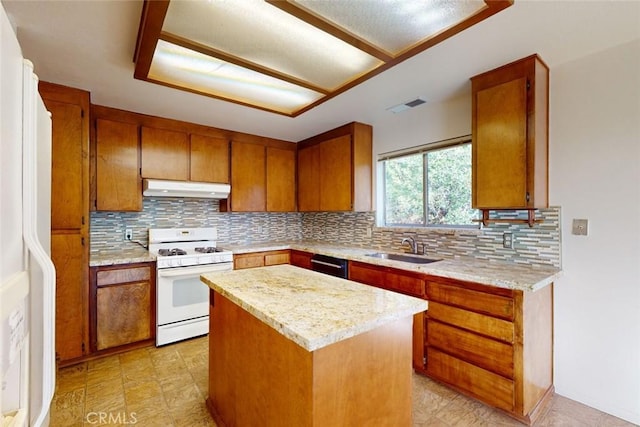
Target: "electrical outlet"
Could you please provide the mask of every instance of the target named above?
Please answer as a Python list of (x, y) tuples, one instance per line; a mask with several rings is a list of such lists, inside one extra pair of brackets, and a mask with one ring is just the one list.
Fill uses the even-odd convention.
[(584, 236), (588, 235), (588, 220), (586, 219), (573, 219), (572, 224), (572, 234), (575, 235), (584, 235)]
[(510, 232), (506, 232), (504, 233), (503, 234), (503, 248), (512, 249), (513, 247), (513, 234)]
[(124, 238), (126, 240), (132, 240), (132, 233), (133, 235), (132, 229), (125, 229)]

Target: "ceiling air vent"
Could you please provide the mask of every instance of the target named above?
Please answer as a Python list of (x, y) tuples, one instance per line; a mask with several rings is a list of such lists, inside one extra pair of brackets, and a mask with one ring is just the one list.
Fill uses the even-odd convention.
[(399, 113), (415, 107), (426, 103), (426, 100), (425, 100), (420, 97), (410, 101), (387, 108), (387, 111), (390, 111), (394, 113)]

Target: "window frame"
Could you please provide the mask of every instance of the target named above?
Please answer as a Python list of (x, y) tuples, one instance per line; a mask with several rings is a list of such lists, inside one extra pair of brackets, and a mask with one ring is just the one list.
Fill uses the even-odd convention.
[[(428, 153), (448, 149), (467, 144), (471, 145), (472, 141), (471, 135), (465, 135), (460, 137), (439, 141), (418, 146), (379, 154), (377, 159), (381, 188), (379, 200), (381, 207), (379, 210), (378, 219), (379, 227), (385, 228), (438, 229), (465, 229), (469, 230), (480, 229), (481, 224), (461, 224), (439, 224), (429, 223), (428, 209), (429, 205), (428, 166)], [(386, 168), (386, 161), (414, 155), (422, 155), (422, 167), (423, 202), (422, 211), (422, 224), (387, 224), (387, 212), (386, 205), (387, 201)], [(478, 221), (480, 217), (480, 211), (476, 209)]]

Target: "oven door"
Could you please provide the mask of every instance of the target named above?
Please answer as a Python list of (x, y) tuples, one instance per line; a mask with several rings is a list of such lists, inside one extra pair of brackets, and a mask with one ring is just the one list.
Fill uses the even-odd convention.
[(200, 275), (212, 272), (232, 270), (232, 263), (215, 264), (163, 269), (157, 270), (157, 324), (162, 325), (207, 316), (209, 308), (209, 287), (200, 281)]

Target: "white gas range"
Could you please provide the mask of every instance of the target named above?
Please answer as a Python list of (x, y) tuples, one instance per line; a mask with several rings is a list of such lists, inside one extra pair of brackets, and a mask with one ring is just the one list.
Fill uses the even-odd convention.
[(149, 251), (156, 256), (157, 265), (156, 302), (157, 313), (156, 345), (159, 346), (208, 333), (209, 288), (199, 280), (201, 274), (234, 269), (232, 252), (223, 250), (217, 247), (217, 228), (182, 228), (166, 229), (149, 229)]

